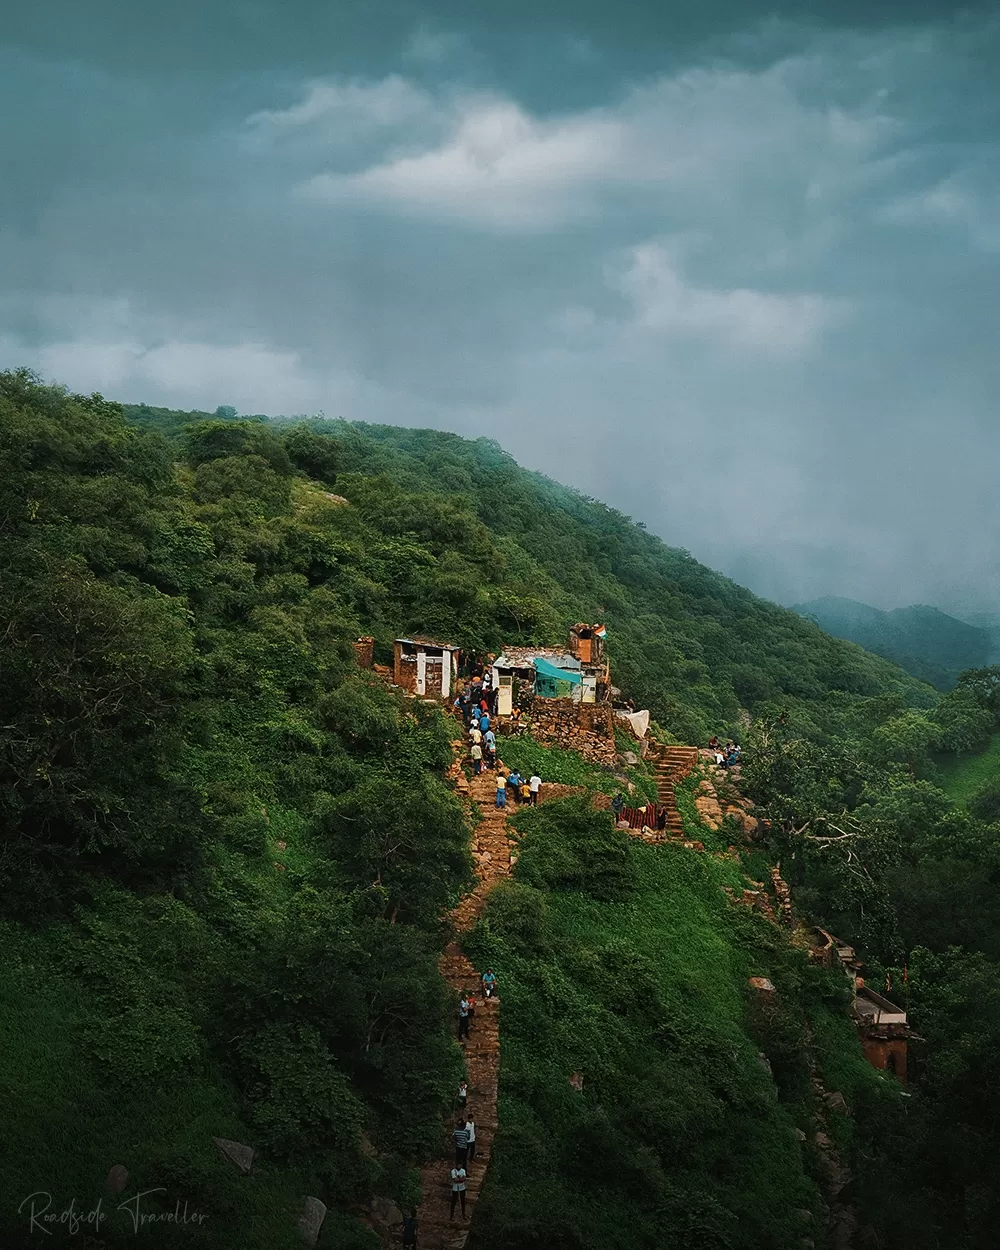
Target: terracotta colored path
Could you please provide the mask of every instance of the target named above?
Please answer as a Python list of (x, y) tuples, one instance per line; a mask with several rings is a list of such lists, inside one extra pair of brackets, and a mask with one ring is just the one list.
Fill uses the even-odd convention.
[[(454, 910), (451, 917), (456, 936), (443, 953), (438, 967), (457, 997), (465, 990), (476, 993), (477, 1009), (464, 1050), (467, 1065), (468, 1107), (475, 1119), (477, 1136), (476, 1157), (468, 1166), (465, 1220), (457, 1207), (454, 1221), (450, 1215), (450, 1171), (454, 1155), (425, 1165), (421, 1170), (422, 1202), (418, 1213), (420, 1250), (462, 1250), (468, 1238), (470, 1225), (484, 1181), (497, 1129), (497, 1105), (500, 1051), (499, 1023), (500, 999), (482, 1000), (480, 974), (463, 953), (457, 936), (470, 930), (483, 909), (487, 893), (500, 880), (509, 876), (516, 840), (506, 821), (516, 808), (497, 809), (495, 805), (495, 773), (488, 772), (470, 782), (468, 793), (483, 817), (473, 833), (478, 882)], [(659, 801), (668, 805), (668, 826), (657, 838), (684, 836), (674, 788), (691, 770), (697, 760), (696, 748), (659, 748), (656, 761)], [(542, 801), (578, 791), (576, 787), (543, 786)], [(456, 751), (464, 751), (464, 742), (457, 742)]]
[[(455, 939), (444, 951), (439, 968), (458, 998), (464, 989), (477, 994), (476, 1012), (464, 1050), (468, 1072), (468, 1108), (476, 1121), (476, 1158), (467, 1167), (466, 1218), (463, 1222), (460, 1208), (456, 1209), (455, 1221), (450, 1219), (450, 1171), (453, 1156), (425, 1165), (421, 1172), (423, 1199), (418, 1215), (419, 1223), (418, 1244), (421, 1250), (461, 1250), (467, 1241), (470, 1223), (485, 1177), (497, 1127), (497, 1099), (500, 1051), (499, 1028), (500, 998), (484, 1001), (481, 996), (481, 970), (475, 970)], [(508, 833), (507, 818), (513, 809), (499, 810), (495, 807), (495, 773), (489, 772), (471, 782), (468, 792), (484, 817), (473, 833), (478, 880), (476, 885), (451, 914), (456, 934), (470, 930), (481, 912), (489, 889), (510, 873), (512, 838)]]

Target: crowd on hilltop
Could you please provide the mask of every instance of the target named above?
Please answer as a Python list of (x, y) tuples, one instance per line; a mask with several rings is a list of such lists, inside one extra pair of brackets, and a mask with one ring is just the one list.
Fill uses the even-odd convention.
[(498, 691), (493, 685), (491, 669), (486, 668), (484, 672), (473, 676), (468, 684), (460, 690), (453, 704), (454, 709), (461, 717), (467, 729), (471, 726), (472, 718), (483, 715), (496, 717)]
[(542, 779), (537, 773), (523, 778), (515, 768), (507, 772), (498, 757), (496, 733), (493, 727), (496, 715), (496, 690), (491, 686), (489, 669), (484, 676), (474, 678), (472, 684), (460, 692), (453, 705), (467, 727), (469, 742), (469, 754), (474, 775), (478, 776), (486, 771), (496, 771), (496, 808), (506, 808), (508, 794), (517, 802), (537, 806)]
[(716, 765), (725, 769), (739, 764), (741, 760), (741, 747), (732, 739), (727, 740), (724, 748), (717, 736), (713, 736), (709, 741), (708, 748), (713, 754)]

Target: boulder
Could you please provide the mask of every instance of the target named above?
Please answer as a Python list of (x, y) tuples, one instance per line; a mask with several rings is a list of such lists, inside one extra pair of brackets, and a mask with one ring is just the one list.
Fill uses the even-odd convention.
[(226, 1159), (230, 1162), (241, 1172), (245, 1174), (250, 1173), (254, 1153), (253, 1149), (246, 1145), (229, 1140), (213, 1137), (212, 1140)]
[(109, 1193), (116, 1195), (124, 1191), (128, 1182), (129, 1174), (124, 1165), (119, 1164), (113, 1166), (109, 1171), (106, 1183)]
[(303, 1212), (298, 1222), (299, 1231), (306, 1244), (310, 1246), (315, 1246), (327, 1211), (325, 1204), (315, 1197), (310, 1196), (305, 1198)]
[(834, 1091), (824, 1094), (824, 1101), (830, 1109), (839, 1111), (845, 1114), (849, 1113), (846, 1101), (842, 1093)]
[(400, 1209), (388, 1198), (381, 1196), (374, 1198), (371, 1205), (372, 1220), (387, 1229), (393, 1228), (402, 1224), (404, 1218)]

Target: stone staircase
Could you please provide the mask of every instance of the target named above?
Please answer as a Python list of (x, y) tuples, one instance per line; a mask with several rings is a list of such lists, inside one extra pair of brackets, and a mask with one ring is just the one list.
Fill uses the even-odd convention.
[[(468, 1040), (463, 1047), (467, 1067), (468, 1107), (476, 1122), (477, 1154), (468, 1166), (466, 1198), (467, 1217), (463, 1222), (459, 1206), (453, 1222), (449, 1214), (451, 1190), (450, 1173), (453, 1157), (450, 1140), (454, 1117), (446, 1125), (450, 1147), (446, 1157), (426, 1165), (421, 1169), (422, 1202), (418, 1213), (420, 1250), (462, 1250), (469, 1235), (469, 1227), (484, 1180), (497, 1128), (497, 1102), (500, 1050), (499, 1027), (500, 999), (482, 1000), (480, 973), (464, 955), (456, 938), (446, 947), (438, 967), (458, 999), (463, 989), (476, 993), (477, 1005)], [(452, 912), (451, 919), (457, 936), (471, 928), (482, 911), (488, 890), (510, 872), (512, 842), (506, 825), (509, 811), (495, 808), (495, 773), (488, 772), (470, 782), (467, 791), (482, 813), (482, 821), (475, 827), (473, 855), (477, 865), (477, 883)]]
[(676, 786), (690, 774), (699, 762), (698, 748), (685, 746), (665, 746), (654, 744), (647, 758), (653, 764), (657, 787), (657, 801), (666, 811), (665, 837), (684, 839), (685, 833), (682, 817), (676, 802)]

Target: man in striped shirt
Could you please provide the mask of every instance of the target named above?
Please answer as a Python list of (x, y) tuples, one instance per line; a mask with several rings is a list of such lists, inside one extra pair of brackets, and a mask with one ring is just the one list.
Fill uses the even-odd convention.
[(465, 1168), (468, 1161), (469, 1134), (464, 1117), (457, 1121), (453, 1134), (456, 1156), (456, 1167)]

